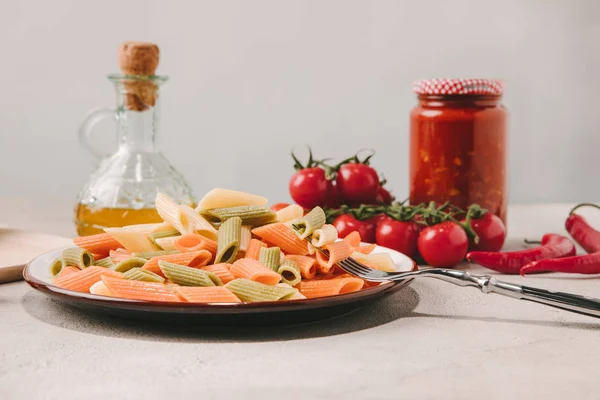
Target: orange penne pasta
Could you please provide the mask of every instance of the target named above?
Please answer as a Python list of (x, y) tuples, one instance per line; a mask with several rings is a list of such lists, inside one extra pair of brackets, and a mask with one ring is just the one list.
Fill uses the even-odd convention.
[(174, 290), (184, 301), (196, 303), (241, 303), (241, 300), (226, 288), (222, 286), (202, 287), (180, 287), (175, 288)]
[(207, 250), (200, 250), (196, 251), (158, 256), (151, 258), (143, 267), (143, 268), (160, 275), (164, 277), (164, 276), (158, 265), (158, 261), (162, 260), (180, 265), (198, 268), (205, 267), (212, 258), (212, 254)]
[(317, 272), (316, 263), (316, 259), (312, 257), (307, 256), (295, 255), (286, 255), (285, 259), (293, 261), (297, 263), (300, 269), (300, 272), (303, 279), (310, 279), (314, 278)]
[(321, 279), (302, 281), (297, 285), (295, 286), (302, 294), (308, 298), (312, 298), (337, 295), (359, 291), (364, 286), (364, 282), (361, 278), (341, 276), (331, 279)]
[(104, 275), (101, 278), (108, 289), (117, 297), (128, 299), (148, 301), (179, 302), (180, 300), (178, 296), (174, 293), (164, 284), (160, 283), (121, 279), (111, 277)]
[(268, 285), (274, 285), (280, 282), (282, 276), (280, 275), (256, 260), (245, 258), (234, 262), (231, 268), (231, 272), (235, 278), (245, 278)]
[(176, 249), (182, 252), (196, 251), (201, 250), (206, 250), (215, 255), (217, 250), (217, 242), (201, 235), (196, 233), (191, 233), (182, 235), (176, 238), (173, 243)]
[(258, 260), (259, 259), (260, 249), (264, 247), (268, 247), (267, 244), (257, 239), (251, 239), (245, 254), (245, 258), (249, 258), (251, 259)]
[(326, 255), (320, 252), (317, 252), (317, 267), (320, 272), (325, 274), (333, 272), (333, 268), (336, 263), (349, 257), (352, 253), (352, 248), (347, 242), (341, 241), (342, 242), (337, 242), (326, 245), (324, 249), (328, 251), (329, 255)]
[(361, 238), (359, 232), (353, 231), (342, 240), (347, 243), (351, 246), (352, 250), (364, 254), (369, 254), (376, 248), (376, 244), (361, 245)]
[(77, 237), (73, 240), (75, 245), (81, 248), (83, 248), (97, 255), (104, 256), (108, 256), (109, 252), (116, 249), (123, 247), (120, 243), (107, 233), (98, 234), (89, 236)]
[(255, 228), (251, 232), (260, 237), (265, 241), (270, 243), (274, 246), (280, 247), (283, 252), (287, 254), (308, 255), (308, 249), (307, 242), (297, 237), (295, 233), (289, 227), (282, 223), (274, 223)]
[(112, 250), (109, 252), (109, 256), (113, 262), (113, 263), (117, 264), (123, 261), (132, 257), (132, 253), (125, 249), (121, 248), (116, 250)]
[(117, 278), (121, 278), (123, 274), (104, 267), (95, 266), (91, 266), (77, 272), (68, 274), (65, 276), (59, 276), (53, 280), (54, 285), (66, 289), (81, 292), (89, 292), (90, 287), (95, 283), (100, 280), (102, 275), (111, 276)]
[(64, 266), (66, 267), (62, 268), (57, 276), (57, 278), (59, 277), (63, 277), (68, 275), (74, 273), (81, 271), (82, 270), (77, 267), (73, 266)]
[(218, 277), (219, 277), (224, 285), (230, 281), (235, 279), (235, 276), (230, 272), (231, 264), (223, 263), (218, 264), (208, 265), (207, 266), (200, 268), (205, 271), (214, 273)]

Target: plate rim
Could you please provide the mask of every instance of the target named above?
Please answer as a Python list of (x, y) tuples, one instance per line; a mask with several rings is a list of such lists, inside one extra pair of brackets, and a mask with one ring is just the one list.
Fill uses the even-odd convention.
[[(378, 286), (350, 293), (316, 298), (276, 301), (253, 302), (249, 303), (197, 303), (148, 301), (125, 299), (89, 294), (85, 297), (77, 295), (79, 292), (56, 290), (57, 286), (47, 283), (31, 275), (29, 270), (34, 262), (40, 258), (70, 246), (65, 246), (41, 254), (26, 264), (23, 270), (23, 278), (29, 286), (51, 297), (56, 297), (62, 300), (126, 310), (165, 311), (173, 312), (181, 308), (189, 312), (196, 310), (200, 312), (229, 313), (237, 311), (242, 312), (291, 311), (296, 309), (319, 308), (363, 300), (367, 300), (379, 294), (391, 294), (411, 284), (412, 278), (399, 281), (386, 282)], [(409, 257), (398, 252), (413, 264), (411, 271), (419, 270), (417, 263)], [(392, 251), (396, 251), (382, 246), (377, 246)]]

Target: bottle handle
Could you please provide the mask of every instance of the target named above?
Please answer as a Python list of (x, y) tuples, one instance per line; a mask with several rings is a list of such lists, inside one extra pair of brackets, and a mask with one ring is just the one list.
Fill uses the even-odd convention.
[(98, 149), (91, 143), (90, 137), (93, 127), (100, 121), (108, 117), (112, 117), (115, 118), (116, 114), (116, 108), (102, 108), (91, 111), (83, 120), (79, 128), (79, 139), (80, 143), (92, 156), (98, 160), (101, 160), (109, 155), (96, 150)]

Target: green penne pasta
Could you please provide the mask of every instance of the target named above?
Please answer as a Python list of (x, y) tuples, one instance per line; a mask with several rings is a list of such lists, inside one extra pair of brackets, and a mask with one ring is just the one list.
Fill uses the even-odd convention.
[(282, 276), (282, 282), (287, 284), (291, 286), (295, 286), (297, 284), (301, 281), (301, 277), (299, 265), (295, 262), (291, 260), (285, 260), (282, 265), (278, 268), (277, 272)]
[(259, 262), (276, 272), (277, 272), (280, 266), (281, 256), (281, 251), (279, 247), (269, 247), (271, 248), (261, 247), (259, 254)]
[(236, 279), (226, 284), (225, 287), (237, 296), (241, 300), (245, 302), (251, 302), (272, 301), (285, 300), (289, 297), (295, 295), (297, 291), (293, 288), (289, 287), (272, 286), (242, 278), (243, 279)]
[(135, 267), (123, 273), (125, 278), (131, 280), (136, 280), (140, 281), (153, 282), (164, 283), (166, 279), (159, 275), (152, 272), (139, 267)]
[(62, 269), (66, 266), (62, 257), (53, 260), (50, 266), (50, 272), (52, 276), (55, 276), (59, 274)]
[(199, 269), (189, 267), (167, 262), (161, 260), (158, 263), (161, 270), (166, 277), (172, 282), (184, 286), (222, 286), (223, 284), (219, 277), (218, 277), (213, 273)]
[(276, 221), (276, 213), (264, 206), (237, 206), (239, 207), (219, 208), (199, 211), (200, 213), (206, 220), (215, 225), (221, 224), (231, 218), (236, 217), (241, 218), (243, 225), (259, 226), (274, 222)]
[(115, 264), (110, 257), (105, 257), (105, 258), (98, 260), (97, 259), (94, 263), (95, 266), (99, 266), (113, 269), (115, 266)]
[(93, 264), (94, 260), (92, 253), (82, 248), (77, 247), (73, 247), (64, 250), (62, 254), (62, 258), (65, 265), (73, 266), (77, 266), (78, 268), (83, 269)]
[(296, 220), (291, 223), (295, 226), (295, 231), (299, 238), (304, 239), (311, 235), (315, 230), (322, 228), (326, 221), (326, 217), (324, 212), (322, 208), (317, 206), (313, 208), (310, 212), (303, 217)]
[(147, 261), (148, 260), (141, 258), (137, 257), (133, 257), (128, 259), (127, 259), (115, 265), (112, 269), (118, 272), (126, 272), (131, 269), (134, 268), (138, 267), (140, 268), (144, 266)]
[(178, 236), (182, 235), (176, 230), (169, 230), (167, 231), (157, 232), (149, 234), (149, 240), (154, 244), (159, 247), (161, 246), (156, 243), (156, 239), (168, 237)]
[(148, 260), (153, 257), (174, 254), (180, 252), (177, 250), (160, 250), (158, 251), (147, 252), (133, 253), (132, 255), (133, 257), (142, 258)]
[(218, 238), (217, 251), (214, 263), (232, 263), (237, 255), (239, 249), (241, 237), (241, 229), (242, 221), (240, 217), (232, 217), (224, 222), (220, 227), (218, 231)]

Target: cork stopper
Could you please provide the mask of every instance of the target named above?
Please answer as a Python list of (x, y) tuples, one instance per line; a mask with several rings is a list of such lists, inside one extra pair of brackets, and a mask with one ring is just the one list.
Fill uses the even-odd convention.
[[(119, 65), (123, 74), (136, 76), (141, 78), (154, 75), (159, 62), (159, 49), (156, 44), (145, 42), (128, 41), (121, 44), (118, 55)], [(152, 80), (138, 80), (132, 79), (124, 83), (124, 87), (126, 92), (125, 99), (125, 105), (127, 109), (135, 111), (144, 111), (155, 105), (157, 96), (157, 86)]]

